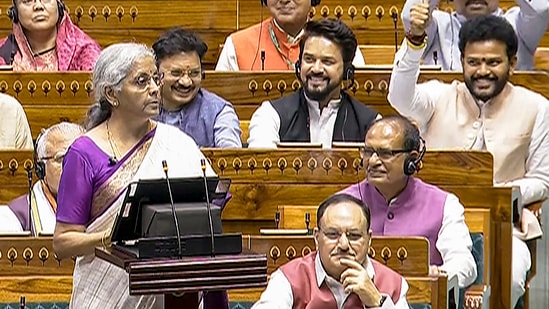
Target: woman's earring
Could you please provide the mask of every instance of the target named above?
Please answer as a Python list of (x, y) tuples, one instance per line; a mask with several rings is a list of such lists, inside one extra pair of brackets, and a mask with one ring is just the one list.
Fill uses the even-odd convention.
[(118, 101), (114, 101), (116, 102), (113, 102), (112, 106), (113, 104), (113, 107), (118, 107), (119, 106), (119, 102)]

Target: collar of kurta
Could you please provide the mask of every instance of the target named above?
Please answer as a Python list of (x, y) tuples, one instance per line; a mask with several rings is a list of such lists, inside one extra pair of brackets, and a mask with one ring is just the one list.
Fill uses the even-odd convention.
[(409, 176), (405, 188), (396, 196), (389, 201), (386, 201), (384, 196), (380, 193), (374, 185), (369, 185), (369, 190), (371, 190), (373, 195), (376, 196), (379, 201), (384, 201), (387, 206), (390, 204), (392, 206), (406, 205), (407, 203), (412, 197), (415, 193), (418, 181), (414, 176)]
[(286, 38), (286, 42), (291, 45), (297, 44), (300, 40), (304, 33), (303, 27), (300, 31), (295, 37), (289, 34), (281, 28), (281, 26), (277, 23), (276, 19), (272, 18), (274, 26), (275, 25), (274, 29), (277, 36), (277, 37), (281, 37), (282, 36)]
[[(330, 100), (326, 106), (327, 107), (337, 110), (341, 104), (341, 96), (340, 94), (339, 98)], [(306, 101), (309, 107), (316, 108), (314, 109), (319, 109), (319, 101), (311, 100), (313, 99), (308, 98), (304, 90), (303, 93), (303, 94)]]
[[(457, 18), (461, 25), (463, 25), (467, 20), (467, 18), (463, 15), (453, 12), (452, 15)], [(498, 7), (493, 13), (492, 11), (492, 15), (499, 16), (503, 16), (504, 14), (503, 10), (502, 9)]]
[(57, 204), (56, 197), (54, 196), (46, 182), (43, 180), (40, 181), (42, 189), (44, 196), (45, 196), (52, 208), (54, 212), (55, 214), (57, 209)]

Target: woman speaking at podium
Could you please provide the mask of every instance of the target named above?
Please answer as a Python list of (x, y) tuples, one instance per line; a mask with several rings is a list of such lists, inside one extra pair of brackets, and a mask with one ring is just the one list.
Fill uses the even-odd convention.
[[(94, 247), (99, 246), (108, 247), (115, 218), (119, 212), (128, 184), (139, 179), (156, 179), (165, 177), (161, 161), (166, 160), (172, 177), (201, 177), (202, 173), (200, 161), (204, 157), (193, 140), (177, 128), (150, 120), (159, 113), (162, 77), (158, 72), (153, 51), (144, 45), (132, 43), (112, 44), (101, 53), (93, 71), (93, 84), (95, 103), (88, 112), (85, 126), (88, 131), (69, 147), (63, 163), (64, 168), (60, 181), (57, 218), (53, 244), (56, 253), (60, 259), (77, 256), (73, 278), (73, 286), (70, 308), (102, 309), (107, 308), (160, 308), (163, 302), (159, 296), (129, 296), (128, 274), (122, 269), (94, 256)], [(228, 308), (226, 292), (208, 293), (204, 300), (205, 308)], [(209, 177), (215, 175), (209, 164), (206, 171)]]

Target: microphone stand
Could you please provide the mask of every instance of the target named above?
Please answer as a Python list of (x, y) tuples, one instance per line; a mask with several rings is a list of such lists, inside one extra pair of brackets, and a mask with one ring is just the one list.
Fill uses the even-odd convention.
[(182, 257), (182, 252), (181, 237), (178, 220), (175, 209), (171, 187), (168, 175), (168, 168), (166, 160), (163, 160), (162, 163), (163, 169), (166, 176), (166, 181), (168, 189), (168, 191), (172, 213), (176, 230), (178, 249), (178, 257)]
[(276, 229), (279, 229), (280, 219), (280, 212), (277, 210), (275, 214), (275, 223)]
[(29, 189), (28, 194), (28, 228), (32, 235), (32, 198), (33, 194), (32, 181), (33, 176), (32, 175), (32, 169), (27, 169), (28, 185)]
[(201, 167), (203, 174), (203, 178), (205, 191), (206, 203), (208, 215), (210, 232), (211, 240), (211, 256), (215, 258), (214, 235), (212, 219), (211, 208), (209, 195), (207, 183), (206, 172), (206, 161), (205, 159), (201, 159)]
[(395, 49), (395, 53), (398, 52), (398, 25), (397, 27), (398, 21), (398, 14), (395, 12), (394, 11), (391, 15), (392, 19), (393, 19), (394, 27), (394, 35)]

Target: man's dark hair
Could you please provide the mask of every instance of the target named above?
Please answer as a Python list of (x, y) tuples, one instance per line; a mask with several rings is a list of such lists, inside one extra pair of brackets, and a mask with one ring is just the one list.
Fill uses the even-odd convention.
[(459, 49), (463, 57), (465, 46), (469, 43), (481, 42), (486, 41), (495, 40), (506, 44), (506, 50), (509, 61), (516, 55), (518, 47), (518, 38), (512, 26), (505, 18), (492, 15), (488, 15), (484, 16), (478, 16), (464, 23), (460, 30), (459, 37)]
[(157, 58), (157, 62), (159, 62), (166, 58), (183, 52), (188, 53), (193, 51), (197, 53), (201, 62), (208, 49), (207, 44), (195, 33), (179, 27), (174, 27), (163, 33), (155, 42), (152, 46)]
[[(390, 115), (381, 118), (375, 121), (374, 124), (378, 123), (382, 123), (393, 122), (399, 124), (403, 129), (403, 143), (402, 147), (406, 150), (415, 150), (420, 151), (421, 143), (420, 133), (418, 127), (409, 119), (403, 116), (399, 115)], [(369, 131), (375, 126), (371, 125)]]
[(351, 195), (343, 193), (332, 195), (326, 199), (318, 206), (317, 213), (317, 227), (320, 227), (320, 223), (321, 219), (326, 211), (328, 207), (342, 203), (346, 202), (350, 202), (355, 204), (359, 206), (362, 210), (367, 222), (366, 225), (366, 229), (369, 230), (370, 228), (370, 222), (371, 216), (369, 207), (365, 204), (362, 200), (358, 199)]
[(342, 55), (343, 61), (345, 65), (350, 65), (353, 61), (357, 46), (357, 40), (352, 30), (344, 23), (339, 20), (324, 18), (319, 20), (310, 21), (305, 25), (304, 34), (300, 42), (300, 51), (299, 58), (301, 61), (305, 43), (310, 37), (323, 37), (335, 43), (340, 49)]

